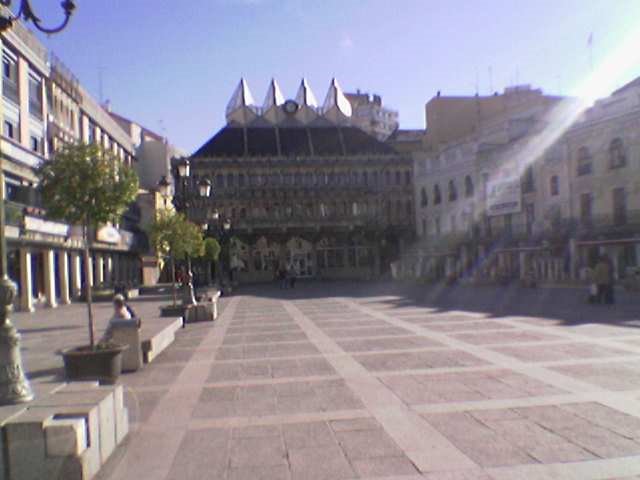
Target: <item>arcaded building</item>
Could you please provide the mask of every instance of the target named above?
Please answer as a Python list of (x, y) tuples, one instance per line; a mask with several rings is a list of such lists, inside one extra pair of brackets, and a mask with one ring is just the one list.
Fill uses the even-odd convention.
[(303, 79), (294, 100), (286, 100), (275, 80), (271, 82), (262, 106), (256, 105), (245, 80), (241, 80), (227, 107), (226, 116), (227, 124), (191, 156), (191, 181), (196, 182), (204, 177), (212, 180), (214, 193), (206, 208), (191, 209), (188, 214), (195, 221), (203, 223), (217, 210), (220, 218), (230, 218), (232, 226), (232, 263), (240, 269), (238, 277), (240, 281), (270, 281), (279, 263), (294, 262), (300, 277), (331, 278), (374, 278), (388, 271), (390, 263), (398, 258), (404, 244), (414, 233), (412, 159), (352, 125), (351, 105), (334, 79), (321, 106), (317, 101), (307, 81)]

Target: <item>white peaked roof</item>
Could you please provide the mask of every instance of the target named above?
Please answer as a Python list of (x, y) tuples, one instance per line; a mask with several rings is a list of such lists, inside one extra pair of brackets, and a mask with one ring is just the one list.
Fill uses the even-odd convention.
[(296, 103), (301, 106), (304, 105), (311, 107), (316, 108), (318, 107), (318, 103), (314, 94), (310, 87), (306, 78), (303, 78), (295, 98)]
[(275, 79), (272, 79), (269, 85), (266, 96), (263, 105), (264, 112), (265, 111), (274, 106), (279, 106), (283, 104), (285, 100), (280, 88), (278, 84)]
[(246, 107), (250, 107), (255, 110), (255, 102), (245, 79), (242, 77), (226, 107), (226, 115), (228, 116), (232, 113), (241, 108)]
[(351, 117), (352, 113), (352, 109), (350, 103), (344, 94), (336, 79), (333, 77), (323, 104), (323, 111), (328, 112), (333, 109), (336, 109), (346, 117)]

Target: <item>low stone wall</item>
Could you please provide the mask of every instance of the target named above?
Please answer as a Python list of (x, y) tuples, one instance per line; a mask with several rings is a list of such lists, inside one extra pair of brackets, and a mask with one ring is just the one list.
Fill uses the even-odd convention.
[(0, 407), (0, 478), (8, 480), (88, 480), (94, 477), (129, 432), (128, 410), (124, 407), (122, 386), (99, 386), (94, 382), (76, 382), (61, 385), (49, 393), (25, 405)]

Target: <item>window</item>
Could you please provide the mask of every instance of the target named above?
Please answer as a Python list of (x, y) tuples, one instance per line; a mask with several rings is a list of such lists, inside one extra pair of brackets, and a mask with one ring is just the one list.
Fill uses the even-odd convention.
[[(244, 187), (245, 185), (245, 175), (243, 174), (238, 174), (238, 186), (240, 187)], [(256, 178), (254, 178), (254, 183), (258, 183), (256, 181)]]
[(385, 175), (386, 185), (391, 185), (392, 180), (391, 176), (391, 172), (387, 171), (386, 171)]
[(225, 187), (224, 186), (224, 178), (223, 174), (217, 174), (216, 177), (216, 187), (221, 188)]
[(405, 174), (405, 185), (410, 185), (411, 183), (412, 178), (411, 171), (406, 171)]
[(233, 187), (235, 184), (235, 178), (233, 173), (228, 173), (227, 176), (227, 186), (229, 187)]
[(427, 220), (423, 218), (422, 221), (422, 232), (423, 236), (426, 236), (428, 232), (427, 231)]
[(37, 118), (42, 119), (43, 115), (42, 96), (42, 80), (32, 75), (29, 75), (28, 89), (29, 93), (29, 112)]
[(624, 188), (617, 188), (613, 190), (613, 219), (615, 225), (625, 225), (627, 222), (627, 208), (626, 193)]
[(440, 190), (439, 185), (436, 184), (434, 187), (433, 196), (434, 205), (439, 205), (441, 202), (441, 194)]
[(373, 171), (375, 172), (372, 172), (372, 182), (374, 186), (379, 185), (379, 175), (377, 171)]
[(620, 168), (626, 166), (626, 156), (624, 150), (624, 146), (621, 138), (616, 138), (612, 140), (609, 146), (609, 153), (610, 167), (611, 169)]
[(585, 146), (583, 146), (578, 149), (577, 158), (577, 176), (588, 175), (592, 173), (592, 162), (591, 155), (589, 149)]
[(535, 207), (533, 203), (525, 204), (525, 208), (526, 226), (527, 234), (530, 235), (533, 233), (533, 224), (535, 220)]
[(593, 198), (591, 193), (585, 193), (580, 196), (580, 219), (581, 223), (585, 226), (591, 225), (592, 219)]
[(470, 176), (468, 174), (465, 178), (465, 196), (468, 198), (473, 197), (474, 193), (474, 187), (473, 182)]
[(395, 183), (396, 185), (400, 185), (401, 183), (401, 179), (402, 175), (400, 171), (396, 171), (395, 176)]
[(434, 220), (435, 234), (436, 236), (440, 236), (441, 232), (441, 222), (440, 217), (436, 217)]
[(421, 189), (421, 205), (422, 207), (426, 207), (428, 204), (428, 196), (425, 188), (423, 186)]
[(365, 171), (363, 172), (362, 173), (362, 184), (366, 186), (368, 185), (368, 173), (369, 172)]
[(3, 125), (3, 134), (7, 137), (15, 140), (17, 136), (17, 126), (11, 121), (7, 119), (5, 119)]
[(43, 153), (41, 152), (42, 146), (42, 139), (39, 137), (32, 135), (30, 138), (30, 144), (31, 150), (38, 153)]
[(16, 60), (5, 54), (2, 58), (3, 64), (3, 96), (9, 99), (15, 103), (19, 103), (17, 64)]
[(450, 180), (448, 186), (448, 198), (450, 202), (456, 201), (457, 199), (457, 190), (455, 184), (453, 180)]
[(405, 212), (407, 216), (411, 216), (413, 208), (413, 206), (412, 201), (408, 200), (405, 203)]
[(559, 195), (559, 179), (557, 175), (555, 175), (550, 178), (550, 192), (551, 196), (555, 196)]

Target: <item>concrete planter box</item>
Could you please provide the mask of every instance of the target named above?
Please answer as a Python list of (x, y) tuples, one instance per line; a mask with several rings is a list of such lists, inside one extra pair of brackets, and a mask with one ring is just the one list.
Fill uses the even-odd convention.
[(161, 317), (182, 317), (184, 313), (184, 307), (181, 305), (172, 306), (174, 305), (169, 305), (167, 306), (160, 307)]
[(101, 383), (112, 384), (116, 382), (122, 371), (122, 352), (128, 347), (119, 345), (112, 348), (99, 350), (91, 350), (87, 347), (76, 347), (64, 350), (59, 353), (63, 356), (64, 363), (65, 377), (69, 380), (74, 381), (97, 380)]

